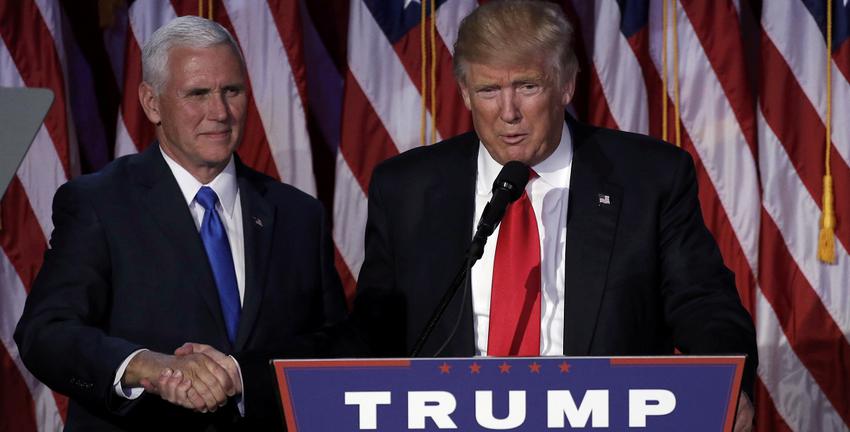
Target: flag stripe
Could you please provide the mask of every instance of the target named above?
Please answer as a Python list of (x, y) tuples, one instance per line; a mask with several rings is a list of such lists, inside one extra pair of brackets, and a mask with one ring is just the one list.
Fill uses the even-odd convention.
[[(770, 304), (760, 291), (756, 291), (756, 300), (758, 320), (756, 330), (760, 342), (759, 374), (769, 393), (774, 405), (792, 430), (801, 431), (839, 431), (847, 429), (825, 396), (805, 365), (792, 349)], [(779, 429), (776, 425), (769, 423), (759, 427), (766, 431), (773, 431)]]
[[(755, 104), (748, 90), (739, 25), (733, 25), (739, 21), (738, 15), (731, 1), (721, 1), (707, 2), (695, 0), (680, 0), (684, 11), (687, 15), (695, 34), (699, 39), (708, 60), (716, 76), (721, 77), (718, 82), (736, 119), (742, 134), (748, 145), (751, 155), (755, 158), (757, 148), (754, 110)], [(723, 32), (715, 31), (722, 28)], [(728, 26), (724, 23), (734, 23)]]
[[(315, 196), (316, 190), (309, 139), (307, 132), (305, 112), (298, 88), (294, 80), (287, 53), (278, 33), (276, 24), (266, 4), (254, 5), (242, 2), (227, 1), (225, 4), (231, 25), (227, 25), (227, 20), (218, 18), (227, 27), (233, 27), (237, 39), (241, 41), (255, 41), (255, 43), (241, 44), (247, 67), (256, 111), (251, 110), (249, 116), (259, 115), (265, 132), (265, 139), (250, 143), (264, 150), (269, 150), (276, 170), (276, 177)], [(246, 124), (246, 133), (251, 127)]]
[(364, 257), (365, 246), (363, 233), (365, 228), (367, 217), (367, 207), (366, 194), (350, 169), (343, 157), (340, 153), (337, 157), (336, 184), (334, 203), (334, 218), (333, 237), (340, 255), (347, 266), (349, 273), (356, 278), (360, 271)]
[[(411, 120), (420, 118), (421, 110), (421, 96), (389, 42), (383, 35), (382, 30), (367, 7), (359, 0), (351, 2), (351, 20), (349, 24), (349, 71), (356, 80), (399, 152), (415, 147), (420, 144), (419, 130)], [(430, 124), (430, 115), (426, 115), (426, 121)], [(364, 147), (367, 143), (360, 143)]]
[(345, 107), (339, 151), (344, 158), (350, 170), (359, 183), (363, 192), (367, 192), (372, 171), (377, 164), (385, 159), (398, 154), (396, 147), (380, 119), (378, 114), (373, 110), (375, 106), (368, 101), (367, 97), (362, 91), (358, 81), (350, 72), (347, 78), (344, 92)]
[(17, 322), (23, 311), (24, 305), (28, 290), (18, 277), (12, 264), (4, 253), (0, 250), (0, 297), (5, 300), (0, 308), (3, 312), (0, 319), (0, 341), (2, 345), (0, 352), (5, 352), (17, 370), (20, 378), (24, 383), (33, 403), (35, 418), (40, 430), (51, 430), (61, 428), (65, 418), (67, 401), (66, 397), (52, 392), (49, 388), (36, 380), (25, 367), (21, 361), (19, 351), (12, 337)]
[[(822, 204), (822, 177), (824, 173), (824, 141), (825, 129), (813, 107), (797, 85), (794, 76), (767, 35), (763, 33), (762, 42), (762, 54), (765, 67), (770, 69), (773, 79), (763, 81), (761, 95), (761, 110), (767, 123), (788, 154), (794, 169), (819, 208)], [(850, 171), (833, 147), (831, 160), (832, 174), (837, 185), (850, 185)], [(850, 224), (839, 224), (836, 228), (837, 239), (843, 246), (846, 251), (850, 245)], [(838, 215), (850, 215), (850, 201), (840, 198), (835, 200), (835, 210)], [(814, 222), (812, 227), (816, 227), (818, 222)], [(792, 104), (789, 100), (799, 101)]]
[(646, 86), (635, 84), (635, 80), (643, 76), (638, 62), (628, 42), (622, 32), (611, 30), (620, 28), (621, 16), (618, 4), (613, 0), (600, 0), (595, 3), (594, 17), (593, 66), (604, 97), (619, 129), (640, 133), (649, 133)]
[(0, 218), (3, 222), (3, 228), (0, 232), (0, 246), (9, 258), (18, 276), (24, 283), (27, 294), (43, 261), (43, 255), (47, 248), (47, 243), (38, 225), (29, 205), (26, 193), (19, 179), (14, 176), (0, 202)]
[(70, 172), (70, 149), (68, 127), (68, 116), (62, 67), (54, 45), (53, 38), (43, 20), (36, 4), (32, 0), (0, 2), (0, 16), (5, 20), (0, 27), (0, 33), (25, 85), (29, 87), (40, 87), (49, 88), (54, 94), (54, 101), (49, 110), (44, 122), (59, 158), (66, 178)]

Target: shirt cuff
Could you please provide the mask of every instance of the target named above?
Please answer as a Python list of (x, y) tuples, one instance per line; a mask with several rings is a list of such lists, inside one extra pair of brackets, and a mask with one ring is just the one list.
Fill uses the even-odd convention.
[(122, 363), (116, 372), (113, 384), (114, 391), (118, 396), (130, 400), (138, 399), (144, 391), (144, 387), (133, 387), (126, 389), (124, 389), (121, 383), (121, 379), (131, 360), (142, 351), (147, 351), (147, 349), (139, 349), (128, 356)]
[(245, 417), (245, 409), (244, 386), (244, 382), (242, 378), (242, 374), (241, 369), (237, 360), (232, 355), (228, 357), (230, 357), (233, 361), (236, 366), (239, 377), (239, 381), (242, 386), (242, 394), (236, 396), (238, 399), (237, 406), (240, 416)]

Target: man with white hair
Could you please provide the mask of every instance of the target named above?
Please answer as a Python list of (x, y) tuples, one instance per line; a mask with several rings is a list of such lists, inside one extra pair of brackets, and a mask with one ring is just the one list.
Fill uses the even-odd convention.
[[(315, 356), (317, 351), (296, 351), (303, 336), (345, 317), (344, 297), (333, 264), (332, 245), (320, 203), (306, 194), (246, 167), (235, 154), (244, 134), (248, 98), (245, 66), (238, 45), (223, 27), (202, 17), (179, 17), (155, 32), (143, 48), (143, 80), (138, 93), (147, 118), (156, 126), (157, 141), (140, 154), (118, 159), (97, 173), (75, 179), (62, 186), (55, 195), (51, 245), (14, 334), (25, 365), (42, 382), (71, 398), (66, 426), (70, 430), (218, 430), (236, 427), (266, 430), (282, 426), (272, 387), (274, 383), (265, 358), (240, 353), (270, 350)], [(179, 357), (171, 354), (189, 340), (215, 350), (182, 352)], [(179, 378), (180, 385), (166, 389), (155, 385), (163, 377)]]

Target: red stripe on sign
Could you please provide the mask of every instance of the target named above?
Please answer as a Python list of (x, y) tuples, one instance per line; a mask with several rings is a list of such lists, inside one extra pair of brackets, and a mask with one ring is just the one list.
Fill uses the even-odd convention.
[(0, 219), (3, 225), (0, 231), (0, 244), (15, 269), (28, 293), (37, 274), (42, 264), (44, 253), (47, 249), (47, 243), (37, 219), (31, 208), (28, 198), (22, 184), (17, 176), (14, 175), (0, 203)]
[(286, 50), (290, 65), (302, 104), (306, 112), (307, 106), (307, 82), (303, 48), (303, 29), (300, 17), (299, 2), (290, 0), (268, 0), (268, 5), (276, 24), (278, 34)]
[[(824, 167), (824, 156), (823, 145), (825, 137), (825, 128), (816, 111), (803, 91), (792, 71), (766, 33), (762, 31), (761, 46), (763, 70), (769, 71), (770, 79), (761, 80), (760, 94), (762, 111), (769, 126), (783, 145), (801, 180), (818, 206), (822, 208), (822, 198)], [(850, 169), (832, 145), (831, 161), (832, 177), (835, 185), (850, 185)], [(850, 223), (842, 223), (840, 218), (836, 228), (836, 236), (846, 250), (850, 250)], [(837, 198), (834, 202), (836, 214), (840, 217), (850, 215), (850, 200)]]
[(845, 81), (850, 81), (850, 39), (847, 39), (843, 44), (833, 51), (832, 57), (838, 69), (841, 73)]
[(356, 280), (347, 264), (341, 254), (337, 246), (335, 244), (334, 251), (334, 264), (339, 274), (346, 298), (346, 302), (349, 312), (352, 308), (356, 292)]
[(772, 399), (760, 378), (755, 384), (755, 399), (754, 404), (756, 407), (756, 415), (753, 421), (757, 427), (756, 430), (768, 430), (772, 432), (793, 432), (778, 412)]
[(367, 193), (372, 172), (376, 165), (386, 159), (398, 154), (398, 150), (375, 111), (352, 74), (348, 71), (346, 77), (344, 93), (344, 109), (342, 117), (341, 138), (339, 150), (364, 192)]
[(66, 108), (66, 99), (62, 67), (55, 47), (53, 38), (34, 1), (0, 1), (0, 34), (5, 42), (26, 86), (49, 88), (54, 94), (54, 101), (49, 110), (44, 122), (56, 150), (66, 178), (70, 178), (70, 150), (68, 126), (69, 117)]
[(743, 55), (743, 48), (738, 15), (731, 0), (710, 2), (694, 0), (681, 0), (681, 4), (690, 21), (737, 120), (754, 159), (757, 153), (755, 106), (751, 90), (748, 85)]
[(142, 81), (141, 49), (132, 31), (128, 29), (125, 50), (124, 84), (121, 105), (121, 111), (125, 127), (139, 152), (152, 143), (156, 137), (154, 125), (148, 119), (141, 106), (138, 95), (138, 88)]
[(0, 431), (30, 431), (34, 432), (38, 431), (35, 415), (34, 401), (25, 382), (21, 376), (16, 364), (12, 360), (5, 348), (0, 345), (0, 383), (0, 414)]
[(850, 392), (850, 346), (841, 329), (836, 324), (789, 252), (778, 228), (768, 213), (763, 208), (761, 221), (760, 286), (766, 298), (775, 311), (781, 326), (793, 349), (838, 413), (846, 423), (850, 425), (850, 401), (847, 397)]

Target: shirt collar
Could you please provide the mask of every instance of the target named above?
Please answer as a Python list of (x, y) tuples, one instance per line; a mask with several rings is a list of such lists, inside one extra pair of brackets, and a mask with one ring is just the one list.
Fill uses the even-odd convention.
[(194, 200), (197, 193), (202, 186), (208, 186), (213, 189), (218, 197), (222, 209), (226, 212), (228, 216), (232, 215), (236, 199), (238, 188), (235, 166), (234, 157), (232, 156), (222, 172), (217, 175), (211, 182), (205, 185), (201, 183), (183, 167), (167, 155), (160, 146), (160, 151), (175, 178), (186, 201), (187, 205), (191, 205)]
[[(559, 143), (554, 152), (544, 160), (532, 167), (541, 180), (553, 187), (559, 187), (564, 188), (569, 186), (573, 148), (568, 126), (564, 122)], [(501, 164), (494, 160), (480, 140), (477, 165), (478, 171), (478, 179), (476, 183), (477, 193), (483, 196), (492, 192), (492, 185), (502, 168)]]

